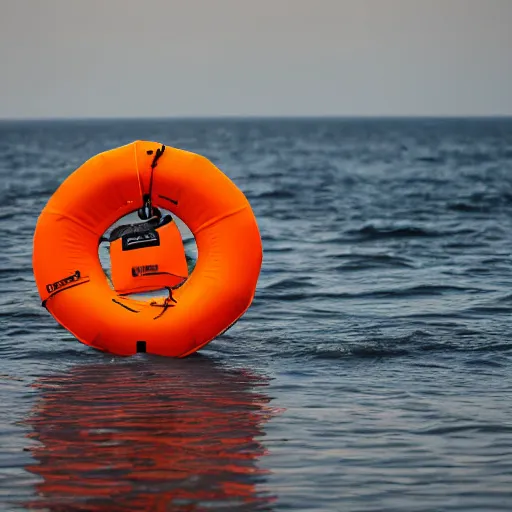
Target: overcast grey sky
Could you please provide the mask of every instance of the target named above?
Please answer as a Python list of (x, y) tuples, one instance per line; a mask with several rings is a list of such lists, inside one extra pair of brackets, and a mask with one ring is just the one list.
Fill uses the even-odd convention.
[(512, 115), (512, 0), (92, 0), (0, 0), (0, 118), (77, 117), (264, 115)]

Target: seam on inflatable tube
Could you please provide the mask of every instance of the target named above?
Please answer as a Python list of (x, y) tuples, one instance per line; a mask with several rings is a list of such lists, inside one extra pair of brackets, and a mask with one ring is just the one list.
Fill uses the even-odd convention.
[(140, 195), (141, 199), (144, 195), (144, 191), (142, 189), (142, 185), (139, 168), (138, 164), (137, 153), (137, 142), (133, 143), (133, 145), (135, 162), (135, 166), (138, 180)]
[(198, 233), (204, 229), (205, 229), (225, 219), (226, 218), (233, 216), (247, 209), (249, 207), (246, 205), (242, 207), (210, 220), (206, 222), (198, 228), (194, 234)]
[(95, 230), (73, 217), (67, 214), (65, 214), (56, 210), (46, 210), (46, 214), (59, 216), (63, 218), (65, 218), (78, 225), (82, 227), (88, 231), (96, 236), (101, 236)]

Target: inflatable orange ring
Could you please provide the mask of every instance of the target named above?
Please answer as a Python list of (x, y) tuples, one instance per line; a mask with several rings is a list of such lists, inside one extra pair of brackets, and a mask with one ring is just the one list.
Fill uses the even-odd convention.
[[(33, 248), (33, 268), (38, 291), (44, 306), (58, 322), (83, 343), (99, 350), (121, 355), (130, 355), (140, 352), (176, 357), (184, 357), (200, 349), (224, 331), (243, 315), (252, 302), (262, 263), (262, 245), (257, 223), (248, 200), (230, 179), (205, 157), (154, 142), (136, 141), (130, 144), (101, 153), (88, 160), (62, 183), (41, 212), (34, 235)], [(127, 214), (145, 206), (149, 202), (178, 216), (190, 229), (196, 240), (198, 257), (194, 271), (181, 287), (169, 293), (169, 297), (153, 303), (118, 296), (108, 284), (98, 256), (98, 247), (102, 235), (114, 222)]]

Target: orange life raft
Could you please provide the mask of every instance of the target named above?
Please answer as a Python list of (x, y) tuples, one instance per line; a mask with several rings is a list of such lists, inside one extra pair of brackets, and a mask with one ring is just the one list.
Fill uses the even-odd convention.
[[(65, 180), (46, 204), (37, 222), (33, 245), (33, 266), (36, 283), (43, 304), (57, 321), (83, 343), (99, 350), (121, 355), (130, 355), (143, 352), (167, 356), (184, 357), (198, 350), (227, 329), (244, 314), (252, 302), (262, 263), (262, 245), (257, 223), (248, 200), (230, 179), (205, 157), (154, 142), (137, 141), (130, 144), (101, 153), (91, 158)], [(131, 212), (146, 208), (149, 213), (154, 206), (171, 211), (188, 226), (197, 241), (198, 257), (194, 270), (182, 286), (169, 292), (169, 298), (150, 302), (119, 296), (108, 284), (98, 256), (98, 246), (103, 234), (114, 222)]]

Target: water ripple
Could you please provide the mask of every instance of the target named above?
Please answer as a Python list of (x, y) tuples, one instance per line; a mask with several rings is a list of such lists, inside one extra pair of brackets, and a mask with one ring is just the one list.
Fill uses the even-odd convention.
[[(512, 415), (510, 411), (512, 348), (512, 229), (512, 124), (510, 120), (263, 119), (0, 122), (0, 358), (0, 510), (96, 511), (147, 510), (335, 510), (399, 512), (509, 510), (512, 499)], [(32, 273), (32, 239), (37, 217), (51, 194), (72, 170), (98, 152), (139, 139), (156, 140), (205, 155), (223, 170), (247, 196), (256, 215), (264, 247), (263, 268), (253, 305), (239, 322), (195, 357), (177, 362), (151, 357), (116, 358), (81, 345), (42, 308)], [(187, 252), (194, 242), (188, 232)]]

